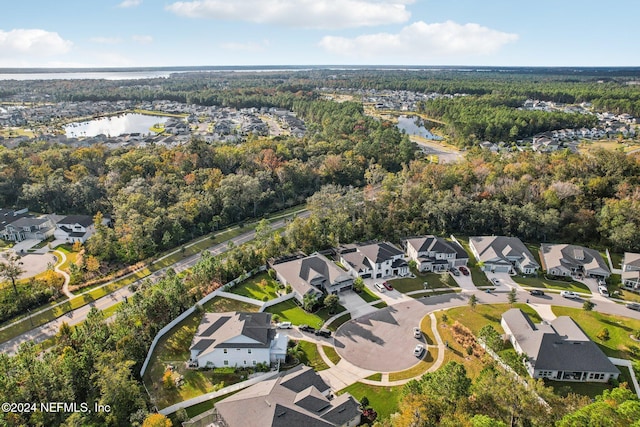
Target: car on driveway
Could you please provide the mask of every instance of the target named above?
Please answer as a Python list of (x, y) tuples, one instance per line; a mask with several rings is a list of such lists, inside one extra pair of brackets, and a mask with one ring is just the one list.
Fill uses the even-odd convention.
[(300, 325), (298, 329), (301, 331), (313, 333), (315, 333), (315, 328), (305, 324), (301, 325)]
[(579, 296), (575, 293), (571, 291), (561, 291), (560, 295), (565, 298), (573, 299), (577, 299), (578, 297)]
[(327, 338), (331, 336), (331, 331), (323, 328), (315, 331), (315, 335), (318, 336), (326, 337)]
[(545, 293), (541, 290), (535, 289), (529, 291), (530, 295), (535, 296), (543, 296), (544, 294)]
[(495, 278), (492, 278), (491, 281), (494, 285), (499, 285), (500, 283), (499, 279)]
[(456, 276), (460, 276), (460, 272), (456, 269), (455, 268), (450, 270), (453, 275)]
[(413, 332), (414, 338), (420, 339), (421, 337), (422, 339), (422, 333), (419, 327), (415, 327), (413, 328)]
[(462, 274), (466, 276), (469, 276), (469, 271), (466, 267), (462, 266), (460, 266), (459, 269)]
[(379, 283), (375, 283), (374, 286), (379, 292), (383, 292), (385, 291), (385, 287), (381, 284)]
[(414, 349), (413, 354), (417, 357), (421, 357), (425, 350), (423, 345), (422, 344), (418, 344)]
[(281, 322), (276, 324), (276, 327), (279, 329), (291, 329), (292, 327), (292, 323), (287, 321), (285, 322)]
[(387, 290), (392, 291), (394, 288), (386, 281), (382, 283), (384, 284), (383, 285), (386, 289)]
[(626, 307), (632, 310), (639, 311), (640, 311), (640, 303), (631, 302), (626, 304)]

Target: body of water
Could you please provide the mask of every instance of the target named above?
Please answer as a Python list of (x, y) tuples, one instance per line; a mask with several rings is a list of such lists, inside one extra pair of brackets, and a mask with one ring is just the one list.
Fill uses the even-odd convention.
[(417, 116), (399, 116), (398, 119), (397, 127), (401, 130), (405, 131), (408, 135), (414, 135), (422, 137), (431, 140), (442, 140), (442, 138), (436, 135), (432, 134), (429, 130), (425, 128), (424, 124), (424, 120)]
[(170, 117), (148, 115), (131, 113), (121, 115), (105, 117), (89, 121), (72, 123), (63, 127), (67, 137), (91, 137), (103, 134), (109, 137), (113, 137), (124, 134), (135, 133), (139, 133), (145, 135), (152, 134), (150, 128), (159, 123), (165, 123)]

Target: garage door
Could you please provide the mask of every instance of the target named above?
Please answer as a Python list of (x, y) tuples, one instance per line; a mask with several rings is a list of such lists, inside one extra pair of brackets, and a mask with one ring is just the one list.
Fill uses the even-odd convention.
[(507, 266), (491, 266), (490, 270), (494, 272), (501, 273), (508, 273), (510, 268)]

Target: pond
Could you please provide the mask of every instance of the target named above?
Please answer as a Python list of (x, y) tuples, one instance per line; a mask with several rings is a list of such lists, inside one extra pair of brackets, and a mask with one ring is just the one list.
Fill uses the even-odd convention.
[(150, 128), (159, 123), (165, 123), (170, 117), (148, 115), (133, 113), (129, 113), (121, 115), (105, 117), (83, 122), (77, 122), (66, 125), (64, 129), (67, 137), (92, 137), (103, 134), (109, 137), (132, 133), (139, 133), (145, 135), (152, 134)]
[(405, 131), (409, 135), (414, 135), (422, 137), (431, 140), (442, 140), (442, 138), (438, 136), (433, 134), (425, 127), (425, 123), (429, 123), (418, 116), (399, 116), (397, 126), (401, 131)]

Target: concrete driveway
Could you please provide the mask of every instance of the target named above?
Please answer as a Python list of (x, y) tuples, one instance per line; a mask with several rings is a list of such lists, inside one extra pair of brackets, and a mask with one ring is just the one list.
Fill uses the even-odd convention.
[(350, 313), (352, 319), (354, 319), (377, 311), (377, 309), (369, 304), (356, 293), (350, 290), (348, 291), (344, 291), (339, 293), (339, 300), (340, 304), (344, 306)]
[[(413, 299), (396, 290), (395, 289), (391, 291), (387, 290), (381, 291), (375, 288), (374, 284), (394, 279), (395, 277), (391, 277), (384, 279), (364, 279), (365, 285), (373, 294), (377, 296), (388, 305), (393, 305), (398, 303), (412, 300)], [(390, 283), (392, 286), (393, 284), (391, 281)]]
[(450, 273), (443, 273), (446, 274), (451, 274), (451, 275), (460, 288), (464, 291), (473, 291), (478, 290), (473, 282), (472, 277), (471, 275), (467, 276), (463, 275), (461, 272), (459, 276), (456, 276)]

